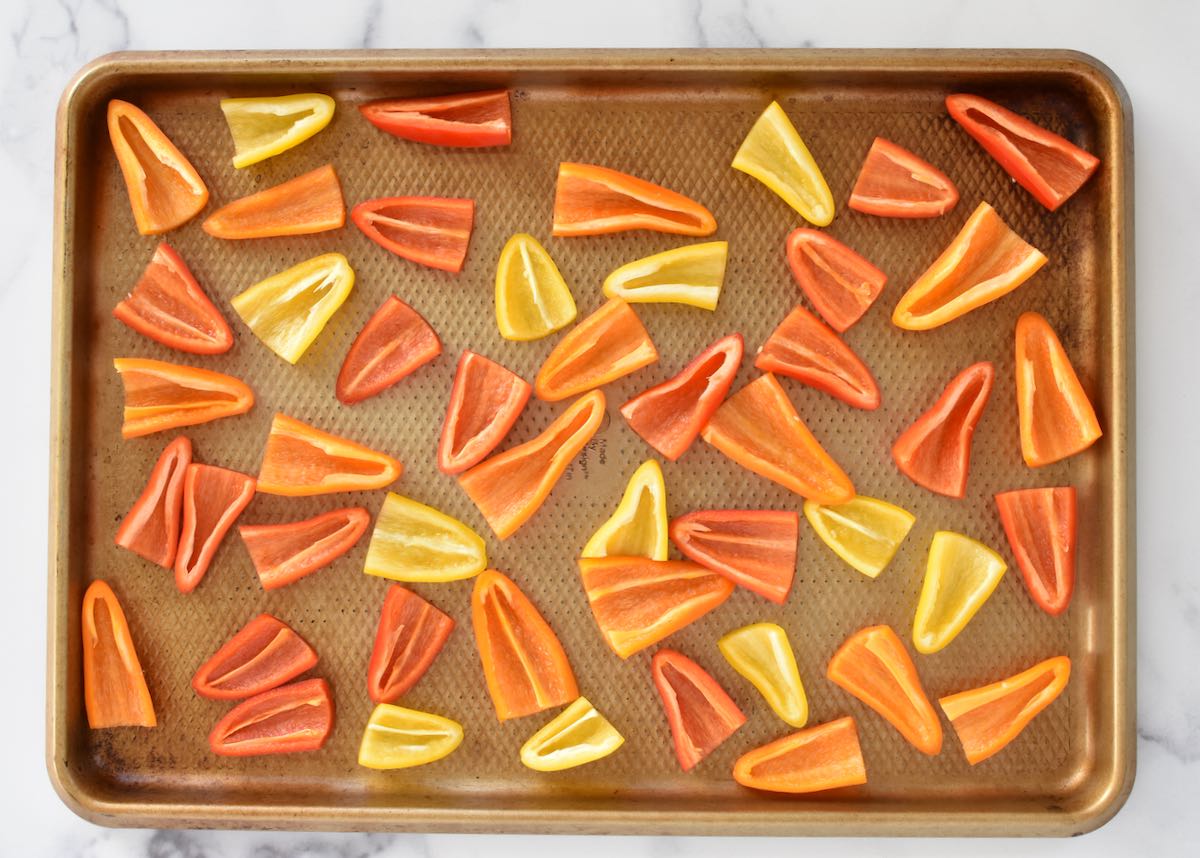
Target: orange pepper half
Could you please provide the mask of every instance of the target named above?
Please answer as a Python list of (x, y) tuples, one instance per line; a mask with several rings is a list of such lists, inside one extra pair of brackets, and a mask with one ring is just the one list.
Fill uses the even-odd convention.
[(777, 604), (786, 602), (795, 575), (799, 530), (799, 517), (795, 511), (769, 510), (703, 510), (688, 513), (671, 521), (669, 530), (671, 539), (686, 557)]
[(623, 300), (611, 299), (563, 337), (546, 359), (536, 377), (534, 390), (538, 398), (548, 401), (559, 401), (609, 383), (657, 361), (658, 354), (648, 333), (633, 309)]
[(134, 646), (123, 610), (110, 586), (102, 580), (94, 580), (86, 591), (82, 603), (82, 637), (85, 704), (89, 725), (93, 729), (121, 726), (156, 727), (156, 717), (146, 682)]
[(864, 784), (868, 781), (865, 766), (854, 720), (850, 716), (802, 730), (750, 751), (739, 758), (734, 765), (733, 776), (737, 783), (750, 788), (767, 791), (798, 794)]
[(499, 720), (521, 717), (571, 702), (579, 696), (577, 684), (565, 652), (557, 636), (534, 605), (510, 578), (490, 568), (477, 576), (471, 599), (472, 623), (487, 685)]
[(181, 435), (164, 448), (142, 493), (120, 524), (115, 539), (115, 543), (164, 568), (172, 569), (177, 551), (183, 498), (184, 475), (192, 459), (192, 445), (187, 437)]
[(245, 413), (254, 405), (254, 392), (241, 380), (218, 372), (148, 359), (118, 358), (113, 361), (124, 388), (124, 417), (121, 436), (127, 439)]
[(559, 167), (554, 207), (552, 234), (556, 236), (586, 236), (640, 229), (691, 236), (707, 236), (716, 231), (717, 225), (710, 211), (690, 198), (647, 181), (612, 169), (593, 165), (564, 162)]
[(264, 493), (288, 496), (305, 496), (347, 491), (379, 489), (391, 484), (401, 476), (402, 464), (392, 457), (341, 437), (328, 433), (278, 412), (273, 419), (258, 479), (258, 490)]
[(370, 524), (370, 513), (360, 506), (333, 510), (309, 519), (273, 525), (247, 525), (239, 527), (239, 533), (247, 549), (264, 590), (279, 589), (325, 567), (354, 547)]
[(311, 234), (337, 229), (345, 224), (345, 204), (337, 176), (332, 165), (326, 165), (287, 181), (226, 204), (207, 218), (201, 225), (205, 232), (215, 237), (225, 239), (244, 239)]

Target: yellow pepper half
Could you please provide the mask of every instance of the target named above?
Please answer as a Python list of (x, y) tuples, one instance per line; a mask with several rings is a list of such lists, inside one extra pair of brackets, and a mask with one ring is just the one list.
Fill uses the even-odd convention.
[(456, 721), (434, 714), (405, 708), (391, 704), (381, 703), (376, 706), (370, 717), (361, 741), (358, 758), (359, 765), (370, 769), (385, 770), (409, 768), (424, 765), (445, 758), (459, 746), (463, 738), (463, 727)]
[(779, 104), (773, 101), (755, 123), (736, 154), (732, 164), (734, 168), (757, 179), (779, 196), (809, 222), (816, 226), (826, 226), (833, 220), (835, 209), (833, 197), (820, 170), (799, 134)]
[(502, 249), (496, 273), (495, 296), (497, 322), (500, 334), (506, 339), (520, 341), (536, 340), (561, 329), (576, 319), (577, 309), (569, 288), (553, 259), (535, 238), (527, 234), (516, 234), (511, 237)]
[(913, 639), (915, 648), (921, 653), (930, 654), (940, 651), (958, 635), (994, 591), (1006, 570), (1006, 563), (997, 553), (985, 545), (964, 535), (948, 531), (938, 531), (934, 536), (930, 546), (925, 577), (914, 618)]
[(334, 114), (335, 102), (330, 96), (314, 93), (307, 93), (275, 97), (222, 99), (220, 103), (236, 148), (232, 161), (234, 168), (243, 168), (284, 152), (315, 135), (329, 124)]
[(354, 272), (345, 256), (339, 253), (330, 253), (315, 257), (257, 283), (233, 298), (231, 302), (235, 310), (256, 336), (275, 353), (293, 365), (297, 362), (348, 296), (355, 282)]
[(661, 561), (668, 560), (669, 551), (665, 480), (660, 466), (656, 460), (650, 459), (639, 466), (629, 480), (621, 500), (613, 514), (588, 541), (583, 550), (582, 557), (593, 558), (612, 556), (642, 556)]
[(680, 303), (712, 311), (716, 309), (725, 273), (728, 253), (728, 242), (716, 241), (679, 247), (627, 263), (609, 274), (603, 285), (603, 293), (609, 298), (619, 298), (632, 303)]
[(796, 728), (804, 727), (808, 718), (808, 703), (792, 648), (784, 629), (777, 624), (761, 622), (729, 632), (718, 640), (718, 647), (725, 658), (734, 669), (754, 685), (774, 711), (784, 722)]
[(915, 516), (906, 510), (881, 500), (860, 495), (846, 503), (828, 506), (809, 501), (804, 504), (805, 516), (821, 540), (850, 566), (868, 577), (875, 578), (887, 567), (915, 522)]
[(625, 741), (623, 737), (604, 716), (599, 713), (585, 697), (579, 697), (557, 716), (534, 734), (520, 749), (520, 759), (525, 766), (535, 771), (548, 772), (560, 771), (598, 760), (615, 752)]
[(364, 573), (402, 582), (443, 582), (472, 578), (487, 567), (486, 547), (483, 539), (464, 523), (436, 509), (390, 491), (379, 513), (368, 549)]

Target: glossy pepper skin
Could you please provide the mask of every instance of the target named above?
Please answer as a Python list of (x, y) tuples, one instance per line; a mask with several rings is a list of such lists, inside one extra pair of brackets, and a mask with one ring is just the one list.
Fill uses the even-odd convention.
[(351, 218), (360, 231), (374, 242), (397, 256), (428, 267), (455, 273), (463, 269), (473, 227), (475, 203), (473, 199), (429, 197), (391, 197), (368, 200), (356, 205), (351, 212)]
[(277, 687), (242, 701), (217, 722), (209, 736), (210, 750), (220, 756), (257, 756), (318, 750), (323, 746), (334, 725), (334, 701), (327, 682), (321, 678), (312, 678)]
[(331, 511), (308, 519), (273, 525), (241, 525), (239, 533), (247, 549), (264, 590), (279, 589), (327, 566), (353, 548), (365, 532), (370, 522), (370, 513), (362, 507), (347, 507)]
[(998, 493), (995, 499), (1010, 548), (1020, 570), (1027, 590), (1038, 607), (1054, 616), (1062, 614), (1069, 604), (1074, 590), (1076, 558), (1077, 520), (1077, 501), (1074, 486), (1017, 490)]
[(556, 236), (590, 236), (638, 229), (689, 236), (707, 236), (716, 231), (717, 224), (710, 211), (692, 199), (640, 178), (609, 168), (587, 164), (563, 162), (559, 166), (554, 205), (552, 234)]
[(955, 207), (959, 198), (957, 188), (947, 176), (935, 167), (911, 152), (882, 137), (876, 137), (861, 168), (848, 203), (849, 208), (863, 213), (882, 217), (905, 218), (928, 218), (941, 216)]
[(362, 738), (358, 754), (358, 765), (377, 770), (407, 769), (435, 762), (448, 756), (461, 744), (464, 734), (461, 724), (443, 716), (379, 702), (372, 712)]
[(799, 731), (747, 752), (736, 761), (733, 771), (735, 781), (748, 788), (773, 792), (800, 794), (865, 784), (868, 779), (854, 718), (844, 717)]
[(669, 547), (665, 480), (660, 465), (652, 459), (641, 464), (631, 476), (616, 510), (597, 530), (584, 546), (582, 558), (631, 555), (662, 561), (668, 560)]
[(157, 723), (154, 708), (123, 610), (110, 586), (98, 578), (90, 584), (82, 600), (81, 638), (82, 642), (84, 699), (89, 727), (95, 729), (124, 726), (154, 727)]
[(655, 686), (659, 693), (671, 732), (678, 761), (684, 771), (690, 771), (745, 723), (746, 718), (737, 705), (712, 676), (693, 660), (675, 650), (661, 649), (652, 657), (651, 670)]
[(802, 728), (808, 720), (809, 706), (794, 655), (785, 630), (777, 624), (760, 622), (727, 633), (718, 640), (718, 647), (724, 657), (735, 670), (753, 684), (779, 718), (794, 728)]
[(456, 625), (454, 620), (414, 592), (394, 583), (388, 589), (381, 612), (368, 669), (367, 687), (370, 699), (376, 703), (393, 703), (411, 690), (430, 668)]
[(520, 750), (520, 758), (523, 765), (533, 770), (543, 772), (561, 771), (596, 761), (612, 754), (622, 746), (625, 740), (610, 722), (584, 697), (580, 697), (527, 740)]
[(673, 520), (670, 526), (670, 538), (687, 558), (720, 574), (732, 582), (779, 604), (786, 602), (795, 574), (800, 520), (794, 511), (772, 510), (703, 510), (688, 513)]
[(403, 469), (399, 461), (387, 455), (341, 437), (323, 431), (278, 412), (273, 419), (258, 477), (258, 490), (265, 493), (292, 497), (318, 495), (336, 492), (379, 489), (388, 486), (400, 477)]
[(313, 234), (341, 228), (345, 223), (345, 205), (339, 181), (332, 165), (328, 164), (290, 180), (226, 204), (207, 218), (201, 225), (205, 232), (216, 238), (235, 240)]
[(484, 540), (469, 526), (439, 510), (393, 492), (389, 492), (380, 510), (368, 549), (364, 570), (368, 574), (399, 581), (437, 583), (471, 578), (487, 567), (487, 556)]
[(826, 226), (833, 220), (835, 209), (833, 197), (819, 167), (796, 129), (778, 102), (773, 101), (758, 118), (734, 157), (732, 167), (759, 180), (814, 226)]
[(522, 412), (532, 393), (532, 385), (502, 365), (470, 350), (464, 350), (458, 363), (438, 446), (437, 458), (439, 470), (447, 474), (458, 474), (481, 462), (503, 441)]
[(535, 378), (534, 393), (542, 400), (559, 401), (607, 384), (658, 361), (658, 353), (648, 333), (634, 310), (623, 300), (611, 299), (598, 310), (583, 320), (563, 337), (547, 357)]
[(925, 575), (914, 619), (912, 638), (917, 651), (926, 655), (938, 652), (957, 637), (996, 589), (1007, 568), (1006, 564), (996, 552), (978, 541), (952, 531), (938, 531), (931, 540)]
[(299, 634), (274, 616), (264, 613), (249, 622), (213, 654), (194, 674), (191, 683), (197, 694), (208, 699), (221, 700), (241, 699), (262, 693), (290, 681), (315, 666), (318, 661), (318, 654)]
[(508, 90), (483, 91), (427, 97), (384, 99), (360, 106), (359, 110), (365, 118), (379, 129), (402, 139), (438, 146), (458, 148), (475, 148), (509, 145), (512, 137), (512, 122)]
[(115, 544), (132, 551), (145, 559), (166, 569), (172, 569), (177, 551), (182, 512), (184, 477), (192, 458), (192, 444), (186, 436), (179, 436), (165, 447), (154, 467), (143, 491), (122, 521), (115, 536)]
[(210, 465), (192, 463), (188, 466), (184, 476), (181, 533), (174, 565), (175, 583), (181, 593), (190, 593), (197, 587), (207, 571), (225, 535), (252, 500), (256, 491), (255, 479), (235, 471)]
[(377, 395), (438, 357), (442, 351), (442, 343), (433, 328), (418, 312), (394, 295), (390, 295), (363, 326), (348, 351), (338, 375), (335, 390), (338, 400), (344, 404), (354, 404)]
[(128, 439), (241, 414), (251, 410), (255, 400), (253, 391), (240, 379), (213, 371), (142, 358), (116, 358), (113, 363), (124, 388), (124, 417), (121, 430), (123, 438)]

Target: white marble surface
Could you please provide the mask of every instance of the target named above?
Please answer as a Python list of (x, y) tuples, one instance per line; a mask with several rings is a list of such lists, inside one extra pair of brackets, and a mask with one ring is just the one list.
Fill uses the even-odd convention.
[(216, 0), (169, 5), (162, 0), (2, 0), (0, 9), (0, 251), (7, 273), (0, 281), (0, 356), (9, 415), (0, 428), (6, 466), (0, 500), (5, 543), (4, 602), (7, 615), (0, 627), (7, 693), (1, 708), (6, 751), (0, 770), (0, 855), (175, 858), (235, 858), (486, 855), (497, 858), (540, 849), (569, 850), (581, 858), (621, 849), (629, 856), (722, 855), (735, 846), (723, 840), (643, 838), (549, 838), (110, 831), (82, 822), (67, 810), (50, 789), (43, 763), (43, 665), (53, 113), (59, 93), (74, 70), (101, 53), (125, 49), (426, 47), (745, 46), (784, 47), (1071, 47), (1095, 54), (1118, 72), (1130, 92), (1136, 115), (1138, 492), (1139, 500), (1139, 772), (1131, 800), (1115, 820), (1096, 833), (1069, 841), (759, 841), (750, 846), (760, 854), (852, 855), (1071, 854), (1195, 854), (1200, 836), (1200, 675), (1200, 583), (1195, 556), (1195, 483), (1200, 476), (1195, 427), (1200, 409), (1190, 373), (1199, 362), (1200, 281), (1195, 248), (1200, 222), (1198, 161), (1200, 66), (1194, 41), (1200, 30), (1200, 4), (1182, 2), (944, 2), (876, 3), (709, 0), (605, 0), (601, 3), (440, 0), (430, 3), (365, 0), (293, 0), (289, 3)]

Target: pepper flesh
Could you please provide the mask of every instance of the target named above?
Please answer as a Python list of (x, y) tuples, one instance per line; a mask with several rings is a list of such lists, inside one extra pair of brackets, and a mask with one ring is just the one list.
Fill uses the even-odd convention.
[(371, 102), (359, 108), (363, 116), (379, 129), (402, 139), (439, 146), (462, 148), (505, 146), (511, 142), (512, 132), (511, 109), (508, 90), (483, 91), (428, 97), (389, 99)]
[(652, 459), (641, 464), (631, 476), (616, 510), (600, 527), (587, 542), (581, 557), (642, 556), (655, 560), (666, 561), (669, 552), (665, 481), (660, 465)]
[(725, 602), (734, 590), (732, 582), (697, 564), (686, 561), (667, 560), (659, 561), (641, 557), (612, 556), (601, 558), (580, 558), (579, 563), (582, 581), (593, 615), (604, 639), (616, 654), (624, 659), (658, 642), (703, 616)]
[(940, 216), (954, 208), (960, 196), (952, 181), (937, 168), (905, 149), (881, 137), (876, 136), (861, 168), (848, 203), (851, 209), (876, 216), (902, 218), (928, 218)]
[(232, 331), (220, 312), (208, 297), (182, 259), (166, 242), (161, 242), (131, 292), (114, 309), (113, 316), (135, 331), (168, 347), (195, 354), (223, 354), (233, 346)]
[(89, 727), (95, 729), (123, 726), (155, 727), (157, 718), (122, 607), (108, 584), (98, 578), (89, 585), (82, 602), (82, 633), (84, 698)]
[(476, 579), (471, 601), (473, 626), (488, 688), (499, 721), (520, 717), (568, 703), (579, 696), (576, 680), (559, 639), (533, 604), (513, 581), (494, 569), (488, 569)]
[(234, 377), (213, 371), (142, 358), (116, 358), (113, 364), (121, 379), (124, 391), (122, 437), (128, 439), (241, 414), (250, 410), (254, 403), (254, 393), (244, 382)]
[(877, 577), (889, 564), (917, 518), (906, 510), (881, 500), (860, 495), (845, 503), (829, 506), (806, 501), (804, 505), (805, 516), (820, 539), (851, 567), (871, 578)]
[(502, 365), (470, 350), (464, 350), (459, 360), (438, 445), (438, 467), (444, 474), (458, 474), (479, 463), (502, 442), (525, 407), (532, 392), (532, 385)]
[(855, 723), (852, 717), (845, 717), (808, 728), (747, 752), (734, 763), (733, 777), (740, 785), (759, 790), (797, 794), (865, 784), (867, 775)]
[(674, 650), (661, 648), (651, 659), (652, 678), (660, 696), (672, 735), (677, 758), (683, 771), (689, 771), (745, 723), (746, 717), (715, 679), (693, 660)]
[(763, 345), (755, 361), (755, 366), (763, 371), (786, 376), (823, 391), (856, 408), (871, 410), (878, 408), (881, 398), (878, 386), (870, 371), (852, 349), (814, 315), (798, 304), (784, 319)]
[(610, 298), (619, 298), (631, 303), (649, 302), (662, 303), (679, 303), (712, 311), (716, 309), (725, 274), (728, 251), (728, 241), (717, 241), (690, 245), (672, 249), (625, 264), (608, 275), (603, 284), (603, 293)]
[(932, 491), (951, 497), (961, 498), (965, 495), (974, 432), (988, 400), (994, 381), (995, 371), (991, 362), (981, 362), (968, 367), (951, 380), (934, 405), (905, 430), (893, 445), (892, 455), (900, 471), (916, 483)]
[(417, 594), (397, 584), (389, 585), (382, 608), (368, 668), (367, 686), (370, 699), (377, 703), (393, 703), (415, 686), (432, 665), (455, 626), (454, 620)]
[(744, 345), (741, 334), (731, 334), (715, 342), (698, 355), (674, 377), (641, 393), (623, 405), (621, 411), (631, 428), (651, 446), (670, 461), (677, 461), (690, 447), (724, 399), (735, 378), (743, 356)]
[(191, 681), (193, 689), (202, 697), (218, 700), (233, 700), (254, 696), (286, 683), (315, 666), (318, 661), (318, 654), (299, 634), (275, 617), (264, 613), (253, 619), (224, 644), (196, 672)]
[(718, 640), (718, 647), (724, 657), (735, 670), (753, 684), (775, 713), (786, 723), (795, 728), (802, 728), (807, 721), (809, 712), (808, 703), (794, 655), (785, 630), (777, 624), (762, 622), (743, 627), (726, 634)]
[(487, 566), (486, 548), (483, 538), (464, 523), (434, 508), (390, 491), (380, 510), (368, 549), (364, 573), (397, 581), (414, 582), (445, 582), (470, 578), (482, 572)]
[(673, 520), (670, 526), (671, 539), (687, 558), (720, 574), (735, 584), (742, 586), (778, 604), (786, 602), (795, 574), (799, 528), (798, 515), (792, 511), (760, 510), (706, 510), (688, 513)]
[(598, 310), (583, 320), (562, 338), (547, 357), (535, 379), (534, 392), (542, 400), (559, 401), (599, 387), (658, 361), (658, 353), (644, 326), (633, 309), (623, 300), (610, 299)]
[(395, 295), (390, 295), (365, 324), (350, 347), (339, 372), (335, 389), (338, 400), (345, 404), (355, 404), (380, 393), (442, 354), (442, 344), (435, 331), (419, 313)]
[(249, 553), (263, 589), (274, 590), (292, 583), (327, 566), (354, 547), (370, 523), (370, 514), (363, 507), (348, 507), (334, 510), (308, 519), (274, 525), (244, 525), (239, 527), (239, 533)]
[(398, 256), (428, 267), (455, 273), (462, 271), (473, 227), (474, 199), (427, 197), (391, 197), (368, 200), (355, 206), (351, 212), (352, 221), (372, 241)]
[(640, 178), (609, 168), (586, 164), (563, 162), (559, 165), (554, 205), (552, 235), (557, 236), (589, 236), (641, 229), (688, 236), (706, 236), (714, 233), (718, 225), (709, 210), (690, 198)]
[(995, 497), (1004, 530), (1029, 594), (1041, 609), (1054, 616), (1060, 615), (1068, 606), (1074, 589), (1076, 533), (1076, 490), (1072, 487), (1017, 490), (999, 493)]
[(833, 220), (835, 209), (833, 197), (819, 168), (800, 135), (778, 102), (773, 101), (757, 119), (735, 156), (732, 167), (759, 180), (814, 226), (826, 226)]
[(405, 769), (428, 764), (445, 758), (461, 744), (464, 734), (461, 724), (443, 716), (379, 702), (370, 716), (361, 741), (357, 760), (359, 765), (370, 769), (383, 770)]
[(186, 436), (180, 436), (165, 447), (158, 459), (142, 492), (122, 521), (116, 534), (115, 543), (166, 569), (172, 569), (177, 551), (182, 510), (184, 476), (192, 458), (192, 444)]
[(919, 653), (930, 654), (940, 651), (958, 635), (992, 594), (1006, 571), (1006, 564), (998, 554), (985, 545), (958, 533), (940, 530), (934, 535), (930, 546), (925, 576), (914, 619), (913, 642)]
[(316, 750), (322, 747), (333, 727), (334, 717), (334, 704), (327, 682), (319, 677), (274, 688), (243, 701), (230, 710), (214, 727), (209, 736), (210, 749), (219, 756), (253, 756)]
[(1032, 312), (1021, 314), (1016, 327), (1016, 382), (1022, 455), (1029, 467), (1038, 467), (1062, 460), (1091, 446), (1103, 435), (1095, 411), (1059, 339), (1044, 317)]
[(520, 233), (512, 236), (502, 249), (497, 268), (495, 291), (496, 316), (499, 332), (506, 339), (518, 341), (533, 341), (561, 329), (572, 322), (577, 317), (577, 309), (569, 288), (554, 261), (546, 250), (532, 235)]
[(192, 592), (200, 583), (225, 535), (254, 497), (256, 486), (255, 479), (235, 471), (214, 466), (192, 463), (186, 469), (183, 488), (181, 533), (174, 568), (176, 587), (184, 594)]
[(774, 375), (767, 373), (748, 384), (727, 400), (713, 415), (701, 432), (705, 441), (742, 466), (803, 496), (822, 503), (842, 503), (854, 497), (855, 491), (850, 479), (814, 437), (797, 413)]
[(501, 540), (514, 534), (542, 505), (569, 464), (598, 430), (605, 411), (605, 396), (597, 390), (584, 395), (566, 409), (540, 434), (529, 441), (487, 459), (459, 476), (457, 480)]
[(290, 496), (307, 496), (346, 491), (372, 490), (386, 487), (399, 478), (402, 472), (402, 463), (388, 455), (318, 429), (278, 412), (273, 418), (258, 479), (258, 490), (267, 494)]
[(328, 164), (290, 180), (226, 204), (207, 218), (201, 225), (205, 232), (217, 238), (236, 240), (312, 234), (338, 229), (345, 225), (345, 203), (337, 176), (332, 165)]
[(924, 690), (912, 660), (899, 637), (889, 625), (879, 625), (862, 629), (848, 637), (831, 658), (827, 668), (827, 678), (867, 705), (895, 727), (907, 741), (924, 754), (934, 756), (941, 751), (943, 737), (940, 722)]
[(830, 326), (840, 333), (855, 324), (876, 301), (887, 281), (887, 275), (859, 254), (825, 232), (799, 227), (790, 233), (786, 242), (786, 256), (789, 268), (800, 289)]
[(236, 149), (232, 162), (235, 169), (247, 167), (288, 150), (310, 138), (326, 127), (332, 119), (336, 105), (334, 99), (324, 94), (305, 93), (274, 97), (226, 98), (219, 102)]
[(601, 759), (615, 752), (624, 742), (624, 738), (613, 726), (586, 698), (580, 697), (527, 740), (519, 752), (522, 764), (535, 771), (548, 772), (561, 771)]

